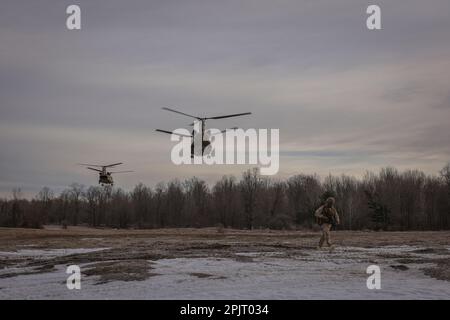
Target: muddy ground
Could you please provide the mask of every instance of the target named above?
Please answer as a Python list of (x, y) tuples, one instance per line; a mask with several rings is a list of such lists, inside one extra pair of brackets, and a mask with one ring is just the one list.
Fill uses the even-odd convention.
[[(123, 280), (134, 280), (150, 276), (149, 271), (141, 275), (142, 265), (149, 261), (167, 258), (213, 257), (232, 258), (242, 261), (249, 258), (241, 253), (279, 252), (279, 257), (292, 257), (306, 255), (312, 250), (317, 250), (317, 243), (320, 236), (319, 232), (258, 230), (251, 231), (209, 228), (197, 229), (118, 230), (71, 227), (65, 230), (58, 227), (47, 227), (43, 229), (18, 229), (0, 228), (0, 251), (8, 252), (23, 249), (45, 249), (107, 248), (100, 251), (78, 253), (55, 257), (49, 256), (20, 256), (0, 257), (0, 269), (13, 266), (34, 267), (29, 272), (44, 272), (52, 269), (55, 264), (67, 264), (95, 263), (93, 269), (86, 271), (86, 275), (101, 275), (105, 280), (119, 278)], [(423, 248), (411, 253), (434, 254), (442, 257), (436, 258), (416, 257), (408, 253), (382, 252), (367, 259), (386, 258), (394, 258), (400, 264), (435, 262), (437, 268), (424, 271), (432, 276), (450, 281), (449, 266), (450, 252), (446, 249), (450, 244), (450, 232), (374, 232), (338, 231), (332, 233), (333, 241), (336, 247), (351, 247), (374, 248), (386, 246), (417, 246)], [(15, 272), (3, 273), (0, 277), (14, 276)]]

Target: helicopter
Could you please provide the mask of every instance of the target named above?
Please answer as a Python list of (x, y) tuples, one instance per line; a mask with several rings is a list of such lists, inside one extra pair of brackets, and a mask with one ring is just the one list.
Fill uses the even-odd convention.
[[(108, 173), (107, 168), (114, 167), (123, 163), (119, 162), (121, 163), (116, 163), (107, 165), (103, 165), (83, 164), (78, 164), (81, 165), (86, 166), (87, 169), (99, 172), (99, 182), (102, 186), (106, 185), (110, 185), (113, 186), (114, 184), (112, 174), (119, 173), (123, 173), (134, 172), (132, 171), (123, 171), (109, 172)], [(100, 169), (92, 168), (95, 167), (101, 168), (101, 171)]]
[[(206, 120), (215, 119), (222, 119), (226, 118), (242, 116), (251, 114), (251, 112), (240, 113), (236, 114), (227, 115), (211, 117), (203, 117), (195, 116), (166, 107), (164, 107), (161, 109), (168, 111), (176, 113), (192, 118), (196, 119), (196, 121), (200, 121), (201, 125), (201, 131), (197, 133), (193, 129), (191, 135), (185, 135), (165, 130), (160, 129), (156, 129), (156, 131), (169, 134), (174, 134), (179, 136), (188, 137), (192, 138), (191, 149), (191, 158), (194, 158), (194, 154), (199, 156), (203, 156), (207, 148), (210, 147), (211, 143), (209, 136), (205, 134), (206, 126)], [(195, 150), (193, 145), (201, 142), (202, 147), (201, 154), (196, 154), (196, 150)], [(223, 133), (229, 130), (234, 130), (239, 129), (236, 127), (223, 130), (219, 133)], [(189, 125), (194, 126), (194, 122)]]

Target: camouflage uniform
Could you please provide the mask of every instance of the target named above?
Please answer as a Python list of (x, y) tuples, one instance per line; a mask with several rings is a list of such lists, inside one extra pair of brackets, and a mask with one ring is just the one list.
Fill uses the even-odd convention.
[(321, 227), (322, 231), (322, 235), (320, 239), (319, 247), (322, 247), (324, 242), (326, 242), (328, 246), (332, 245), (330, 237), (330, 231), (332, 226), (340, 224), (339, 216), (334, 206), (334, 198), (328, 198), (325, 205), (323, 205), (315, 211), (315, 215), (317, 222)]

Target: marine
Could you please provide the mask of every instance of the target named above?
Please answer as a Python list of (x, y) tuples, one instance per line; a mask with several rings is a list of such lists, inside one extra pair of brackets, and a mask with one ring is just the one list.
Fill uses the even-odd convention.
[(339, 216), (334, 206), (336, 200), (332, 197), (326, 198), (325, 204), (321, 206), (316, 210), (314, 215), (317, 223), (318, 223), (322, 230), (322, 235), (320, 239), (318, 249), (323, 247), (324, 241), (330, 247), (332, 247), (332, 244), (330, 235), (332, 227), (340, 224)]

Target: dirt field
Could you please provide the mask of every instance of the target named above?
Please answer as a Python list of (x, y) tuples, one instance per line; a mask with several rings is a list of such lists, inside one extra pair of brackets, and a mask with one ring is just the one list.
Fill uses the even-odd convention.
[[(70, 227), (66, 230), (55, 227), (48, 227), (42, 230), (0, 228), (0, 298), (8, 299), (63, 298), (125, 298), (163, 299), (172, 298), (234, 298), (238, 299), (269, 298), (333, 298), (335, 294), (341, 294), (340, 298), (352, 298), (355, 287), (366, 295), (360, 298), (450, 298), (450, 289), (442, 292), (442, 288), (450, 288), (450, 232), (361, 232), (343, 231), (333, 232), (334, 250), (316, 250), (317, 243), (320, 236), (319, 232), (258, 230), (248, 231), (210, 228), (200, 229), (118, 230)], [(73, 264), (81, 266), (85, 290), (82, 295), (75, 296), (65, 288), (65, 267)], [(372, 264), (381, 265), (386, 292), (376, 294), (366, 288), (366, 267)], [(398, 295), (398, 284), (405, 284), (406, 296)], [(257, 294), (253, 293), (252, 286), (258, 284), (264, 290)], [(188, 293), (182, 293), (179, 289), (185, 287)], [(115, 288), (115, 294), (110, 293), (111, 287)]]

